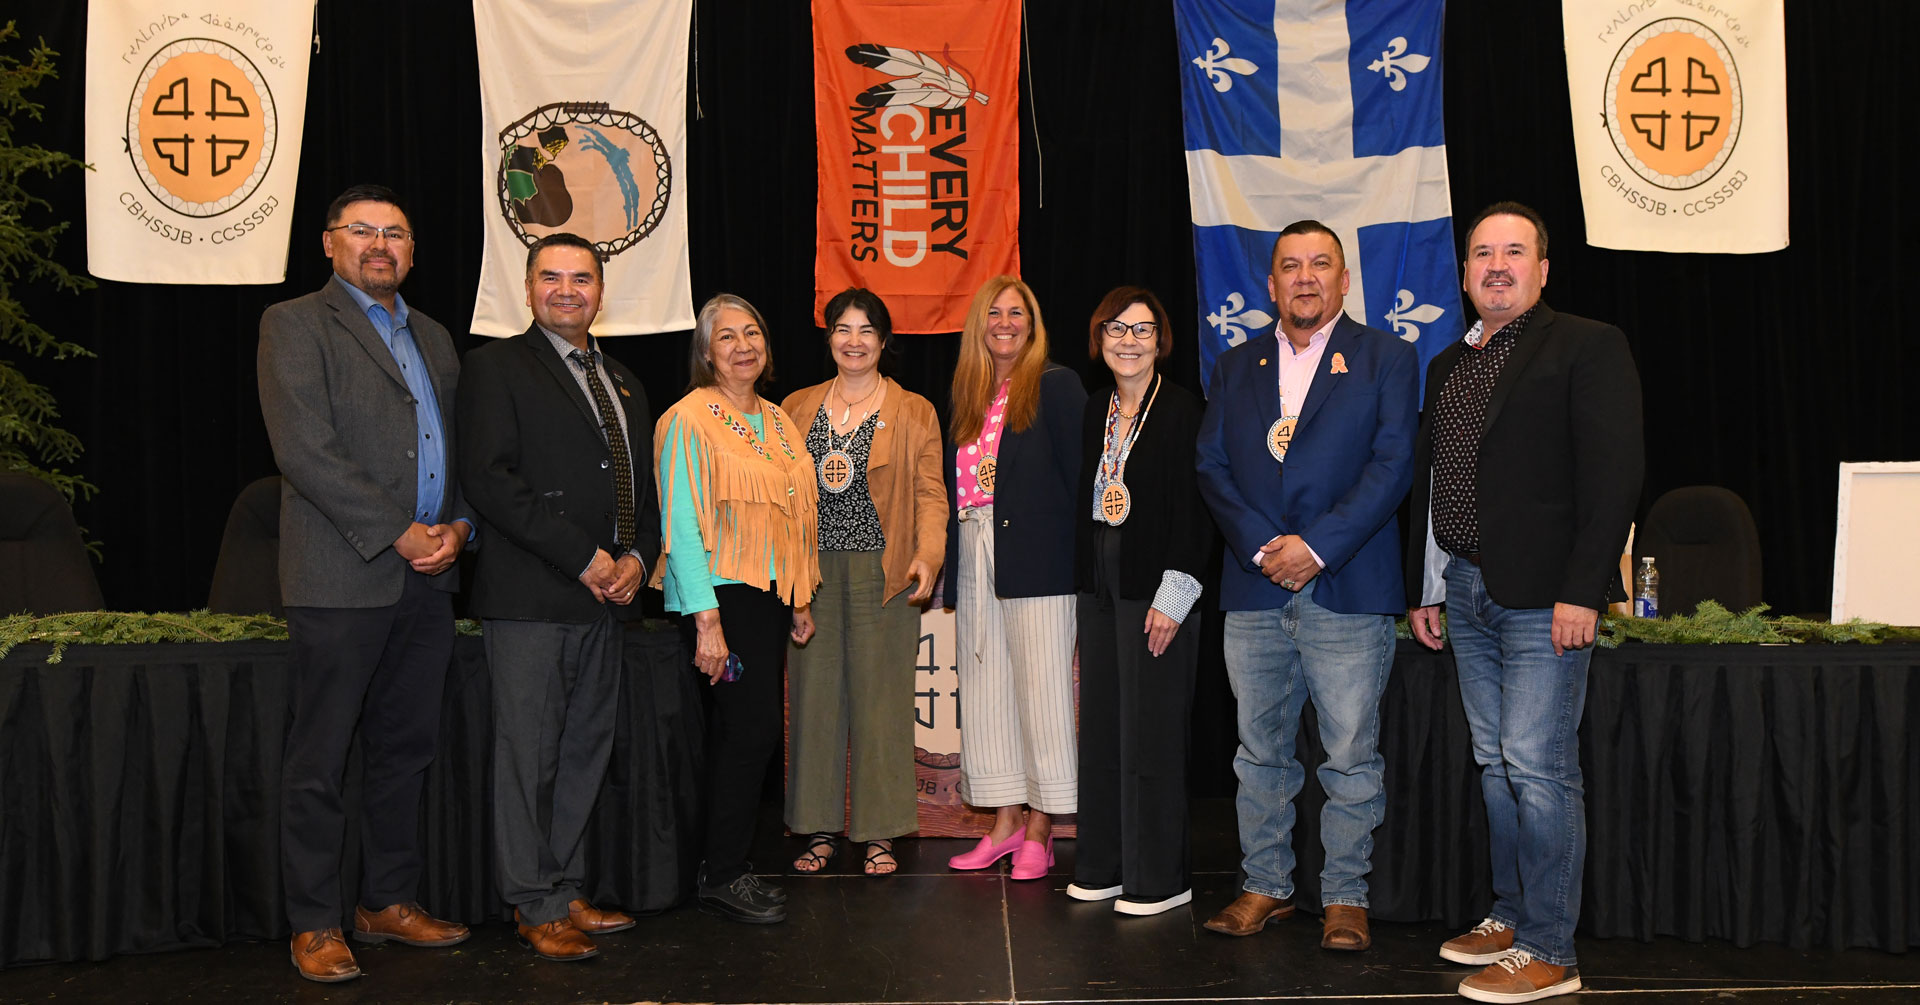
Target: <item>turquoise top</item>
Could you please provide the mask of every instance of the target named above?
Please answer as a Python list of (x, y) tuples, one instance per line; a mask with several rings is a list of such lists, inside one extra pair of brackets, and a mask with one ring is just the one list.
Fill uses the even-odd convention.
[[(680, 449), (679, 421), (676, 417), (668, 426), (659, 463), (661, 470), (667, 473), (666, 493), (672, 505), (662, 508), (662, 534), (671, 544), (662, 583), (665, 606), (668, 611), (689, 614), (716, 608), (715, 585), (738, 585), (739, 581), (720, 576), (711, 571), (709, 555), (714, 551), (701, 537), (697, 519), (690, 518), (695, 506), (694, 493), (699, 486), (697, 473), (689, 469), (685, 455)], [(764, 412), (741, 415), (758, 436), (764, 437)], [(774, 557), (770, 548), (767, 558), (769, 582), (774, 578)], [(678, 521), (667, 521), (668, 510), (690, 515)]]

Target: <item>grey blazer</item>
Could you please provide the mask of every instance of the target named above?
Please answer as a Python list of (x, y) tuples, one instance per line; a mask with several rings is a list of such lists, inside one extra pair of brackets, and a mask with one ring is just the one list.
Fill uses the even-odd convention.
[[(408, 565), (391, 547), (413, 520), (417, 493), (415, 407), (392, 353), (339, 280), (331, 279), (318, 292), (268, 307), (261, 320), (257, 365), (262, 412), (283, 481), (279, 577), (286, 606), (361, 608), (391, 605), (399, 600)], [(457, 458), (454, 407), (460, 363), (447, 330), (410, 305), (409, 327), (428, 366), (442, 419), (449, 468)], [(472, 518), (459, 491), (458, 473), (448, 470), (441, 522)], [(437, 590), (458, 590), (457, 566), (434, 578)]]

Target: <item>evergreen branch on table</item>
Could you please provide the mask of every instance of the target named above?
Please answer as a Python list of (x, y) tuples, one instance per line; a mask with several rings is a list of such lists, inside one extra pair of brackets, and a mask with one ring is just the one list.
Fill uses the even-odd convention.
[[(1764, 603), (1735, 614), (1714, 600), (1701, 601), (1694, 614), (1648, 619), (1603, 613), (1596, 630), (1596, 644), (1602, 648), (1615, 648), (1627, 640), (1656, 644), (1791, 644), (1807, 642), (1879, 644), (1883, 642), (1920, 642), (1920, 628), (1902, 628), (1855, 618), (1839, 624), (1788, 615), (1770, 618), (1763, 616), (1770, 608)], [(1396, 622), (1396, 636), (1401, 639), (1412, 638), (1408, 622), (1403, 618)]]
[[(68, 645), (94, 645), (266, 641), (285, 641), (289, 638), (286, 621), (266, 614), (245, 615), (216, 613), (204, 609), (187, 612), (75, 612), (45, 615), (19, 614), (0, 618), (0, 659), (4, 659), (18, 644), (48, 644), (53, 647), (46, 662), (60, 664)], [(462, 618), (454, 623), (456, 635), (478, 637), (483, 633), (480, 621)], [(671, 627), (671, 623), (648, 618), (641, 625), (647, 631), (660, 631)]]

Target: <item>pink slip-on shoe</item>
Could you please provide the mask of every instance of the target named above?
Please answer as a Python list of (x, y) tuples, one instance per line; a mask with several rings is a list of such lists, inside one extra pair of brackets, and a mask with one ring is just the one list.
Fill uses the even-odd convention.
[(1017, 831), (1006, 840), (996, 845), (992, 844), (989, 836), (983, 836), (971, 851), (952, 857), (949, 861), (949, 867), (958, 870), (979, 870), (989, 867), (1003, 858), (1016, 852), (1024, 839), (1024, 831)]
[(1030, 880), (1042, 878), (1047, 875), (1047, 870), (1054, 864), (1053, 839), (1050, 834), (1045, 844), (1028, 840), (1023, 841), (1018, 850), (1014, 852), (1010, 877), (1015, 880)]

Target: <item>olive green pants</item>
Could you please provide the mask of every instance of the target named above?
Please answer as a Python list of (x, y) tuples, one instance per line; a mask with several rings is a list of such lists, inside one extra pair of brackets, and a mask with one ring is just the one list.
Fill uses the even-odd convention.
[[(785, 821), (794, 833), (839, 832), (844, 821), (849, 839), (867, 841), (894, 837), (917, 830), (917, 797), (915, 792), (913, 694), (921, 608), (908, 603), (904, 592), (886, 604), (882, 552), (823, 551), (818, 555), (822, 578), (811, 607), (817, 633), (806, 646), (789, 645), (788, 677), (790, 749)], [(850, 822), (846, 815), (850, 749), (852, 794)]]

